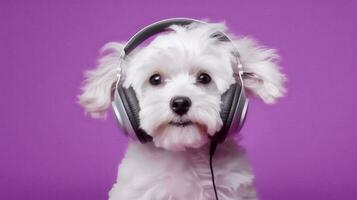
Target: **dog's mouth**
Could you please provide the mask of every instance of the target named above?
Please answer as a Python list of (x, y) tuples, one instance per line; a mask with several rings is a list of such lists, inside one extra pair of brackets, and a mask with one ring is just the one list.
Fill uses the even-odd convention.
[(190, 120), (180, 120), (178, 121), (171, 121), (170, 120), (169, 125), (179, 127), (184, 127), (193, 125), (193, 122)]

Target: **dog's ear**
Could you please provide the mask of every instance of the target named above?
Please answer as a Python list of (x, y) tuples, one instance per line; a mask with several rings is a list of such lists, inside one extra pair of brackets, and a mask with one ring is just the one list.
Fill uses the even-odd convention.
[(120, 65), (120, 55), (123, 48), (123, 43), (111, 42), (102, 47), (102, 53), (104, 54), (100, 60), (97, 68), (86, 72), (85, 75), (86, 78), (83, 85), (82, 90), (82, 94), (79, 95), (79, 103), (85, 108), (86, 112), (90, 113), (92, 117), (97, 118), (101, 117), (105, 117), (106, 111), (110, 104), (112, 99), (112, 95), (115, 84), (117, 80), (117, 75)]
[(243, 70), (244, 72), (242, 77), (244, 86), (248, 93), (250, 93), (260, 98), (266, 103), (275, 103), (278, 98), (283, 96), (285, 92), (284, 83), (286, 79), (285, 75), (281, 73), (281, 72), (277, 63), (279, 57), (276, 53), (276, 50), (267, 48), (259, 45), (252, 38), (245, 37), (235, 40), (235, 44), (239, 51), (241, 61), (243, 65)]

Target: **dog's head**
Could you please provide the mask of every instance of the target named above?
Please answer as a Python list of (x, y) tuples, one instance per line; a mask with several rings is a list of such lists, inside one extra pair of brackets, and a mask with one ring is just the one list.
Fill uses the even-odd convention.
[[(119, 58), (123, 45), (119, 43), (108, 43), (103, 50), (111, 52), (103, 57), (98, 68), (88, 73), (79, 102), (95, 117), (102, 116), (110, 105), (113, 89), (113, 85), (116, 81), (117, 69), (121, 67), (124, 87), (133, 87), (140, 104), (140, 127), (153, 137), (153, 141), (156, 146), (171, 150), (183, 150), (187, 147), (198, 148), (207, 143), (209, 136), (213, 136), (222, 126), (222, 121), (220, 115), (221, 96), (235, 80), (233, 67), (237, 67), (232, 43), (222, 39), (220, 32), (226, 32), (224, 24), (193, 24), (186, 26), (171, 26), (172, 31), (160, 35), (144, 47), (138, 48), (128, 56), (126, 60), (120, 65)], [(243, 70), (248, 73), (243, 78), (245, 89), (259, 97), (267, 103), (272, 103), (285, 92), (283, 82), (285, 78), (275, 63), (277, 56), (274, 50), (258, 46), (251, 38), (240, 38), (233, 41), (240, 54), (240, 59), (243, 65)]]

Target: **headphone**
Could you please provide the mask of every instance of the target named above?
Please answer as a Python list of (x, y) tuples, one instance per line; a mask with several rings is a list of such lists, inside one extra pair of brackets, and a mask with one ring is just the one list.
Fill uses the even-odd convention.
[[(243, 72), (242, 65), (239, 58), (239, 53), (232, 40), (224, 32), (218, 32), (210, 37), (216, 37), (219, 41), (226, 42), (230, 42), (234, 48), (232, 53), (234, 54), (236, 61), (236, 67), (233, 67), (233, 71), (235, 76), (236, 82), (230, 86), (228, 90), (223, 94), (221, 96), (221, 107), (220, 116), (223, 124), (220, 130), (211, 138), (211, 142), (215, 144), (223, 143), (228, 134), (239, 130), (243, 126), (247, 111), (248, 105), (248, 99), (247, 99), (244, 91), (242, 78)], [(142, 143), (146, 143), (152, 141), (152, 137), (140, 128), (140, 121), (139, 116), (140, 106), (133, 87), (125, 88), (122, 86), (120, 81), (121, 73), (121, 67), (119, 67), (118, 75), (118, 79), (115, 86), (114, 97), (112, 102), (112, 106), (119, 125), (127, 135), (134, 139), (138, 139)], [(169, 30), (171, 25), (179, 25), (184, 26), (193, 23), (202, 24), (206, 24), (206, 22), (188, 18), (170, 18), (153, 23), (145, 27), (138, 32), (127, 42), (122, 51), (120, 57), (121, 61), (125, 60), (126, 56), (130, 54), (136, 47), (152, 36)]]

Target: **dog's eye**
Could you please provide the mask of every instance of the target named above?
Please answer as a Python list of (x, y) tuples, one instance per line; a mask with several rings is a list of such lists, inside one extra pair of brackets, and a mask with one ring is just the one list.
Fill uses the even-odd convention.
[(211, 77), (206, 73), (201, 73), (197, 78), (197, 82), (202, 84), (206, 84), (210, 83), (211, 79)]
[(160, 74), (153, 74), (150, 78), (149, 80), (150, 84), (155, 86), (161, 84), (161, 78)]

